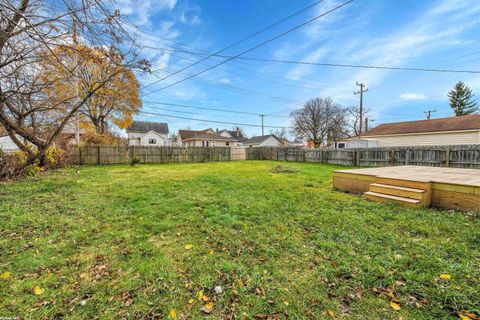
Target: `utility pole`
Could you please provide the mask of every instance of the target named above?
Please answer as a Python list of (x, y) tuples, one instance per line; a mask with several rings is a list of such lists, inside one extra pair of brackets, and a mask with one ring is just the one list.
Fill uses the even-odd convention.
[(365, 119), (365, 131), (368, 131), (369, 125), (369, 121), (372, 122), (376, 121), (373, 119), (369, 119), (367, 116)]
[(360, 83), (356, 82), (356, 85), (360, 87), (360, 91), (359, 89), (356, 93), (355, 91), (353, 95), (360, 94), (360, 107), (359, 114), (360, 112), (359, 125), (359, 137), (362, 133), (363, 121), (363, 93), (368, 91), (368, 89), (364, 83)]
[(264, 114), (260, 114), (261, 119), (262, 133), (262, 137), (264, 134), (264, 119), (265, 115)]
[(431, 114), (438, 111), (436, 110), (438, 109), (433, 109), (435, 110), (428, 110), (423, 112), (427, 115), (427, 119), (430, 120), (431, 118)]

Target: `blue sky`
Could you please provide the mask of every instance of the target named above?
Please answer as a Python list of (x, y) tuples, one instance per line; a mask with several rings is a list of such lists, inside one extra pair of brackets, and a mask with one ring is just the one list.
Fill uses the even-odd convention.
[[(446, 95), (458, 80), (462, 80), (472, 88), (480, 102), (480, 74), (430, 73), (279, 64), (271, 62), (231, 61), (192, 79), (143, 97), (143, 111), (194, 118), (233, 122), (260, 124), (260, 117), (255, 115), (235, 114), (160, 105), (152, 102), (170, 103), (258, 113), (286, 115), (312, 97), (330, 97), (343, 106), (358, 105), (355, 82), (365, 82), (369, 89), (364, 98), (364, 104), (370, 111), (369, 118), (374, 120), (373, 124), (421, 119), (425, 118), (423, 110), (438, 109), (433, 118), (450, 116), (451, 112)], [(352, 3), (306, 26), (249, 53), (244, 57), (307, 61), (311, 62), (473, 70), (480, 70), (480, 0), (430, 0), (426, 1), (406, 0), (357, 0)], [(154, 62), (156, 71), (150, 75), (139, 75), (140, 83), (145, 86), (203, 57), (171, 50), (172, 49), (197, 52), (215, 52), (256, 31), (313, 3), (315, 1), (263, 0), (221, 1), (199, 0), (146, 0), (140, 1), (120, 0), (118, 6), (132, 24), (137, 26), (137, 32), (145, 47), (143, 54)], [(222, 53), (226, 55), (235, 55), (254, 46), (338, 5), (344, 1), (326, 0), (312, 9)], [(234, 126), (142, 114), (138, 116), (139, 120), (168, 122), (172, 132), (182, 128), (230, 128)], [(143, 93), (151, 92), (222, 61), (218, 58), (207, 60), (181, 73), (144, 89)], [(273, 126), (290, 126), (289, 117), (265, 117), (265, 124)], [(244, 126), (247, 135), (259, 135), (262, 129)]]

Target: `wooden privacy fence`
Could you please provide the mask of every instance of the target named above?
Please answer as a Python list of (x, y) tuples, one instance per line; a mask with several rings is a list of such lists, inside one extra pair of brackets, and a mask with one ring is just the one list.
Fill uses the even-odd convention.
[(360, 149), (304, 149), (289, 147), (268, 147), (252, 148), (246, 149), (247, 159), (252, 160), (272, 160), (302, 162), (316, 162), (354, 166), (381, 166), (414, 165), (435, 166), (465, 168), (480, 168), (480, 144), (474, 145), (427, 146), (405, 147), (364, 148)]
[(133, 146), (84, 146), (78, 148), (78, 152), (72, 161), (76, 164), (121, 164), (130, 163), (136, 159), (141, 163), (157, 163), (180, 162), (200, 162), (223, 161), (229, 161), (231, 158), (231, 149), (228, 147), (217, 147), (213, 148), (207, 147), (192, 147), (188, 148), (180, 147), (155, 147)]

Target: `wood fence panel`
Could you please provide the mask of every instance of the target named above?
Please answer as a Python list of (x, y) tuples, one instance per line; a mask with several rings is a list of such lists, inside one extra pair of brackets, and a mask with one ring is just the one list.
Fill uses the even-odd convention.
[(414, 165), (455, 167), (462, 168), (480, 168), (480, 144), (473, 145), (431, 146), (397, 147), (369, 148), (349, 149), (311, 149), (307, 150), (294, 147), (259, 147), (247, 149), (246, 155), (248, 160), (271, 160), (305, 162), (316, 162), (354, 166), (366, 166), (370, 167), (383, 166)]

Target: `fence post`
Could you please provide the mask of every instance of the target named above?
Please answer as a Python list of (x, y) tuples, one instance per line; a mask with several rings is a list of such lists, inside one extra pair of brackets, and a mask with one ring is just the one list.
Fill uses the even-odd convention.
[(410, 149), (406, 149), (405, 160), (405, 165), (409, 165), (410, 161)]
[(361, 155), (360, 157), (362, 150), (360, 150), (362, 149), (356, 151), (356, 164), (357, 166), (361, 166)]
[(99, 146), (97, 146), (97, 164), (100, 165), (101, 163), (101, 147)]
[(79, 159), (78, 163), (79, 165), (83, 165), (83, 160), (82, 151), (82, 147), (80, 146), (78, 147), (79, 153)]
[(446, 149), (446, 167), (450, 167), (450, 157), (451, 155), (450, 150), (450, 146), (447, 146)]
[(390, 157), (389, 161), (390, 165), (393, 165), (391, 166), (395, 165), (395, 159), (394, 150), (390, 150), (389, 153), (389, 159)]
[(352, 163), (353, 166), (357, 166), (357, 151), (355, 150), (353, 150)]

